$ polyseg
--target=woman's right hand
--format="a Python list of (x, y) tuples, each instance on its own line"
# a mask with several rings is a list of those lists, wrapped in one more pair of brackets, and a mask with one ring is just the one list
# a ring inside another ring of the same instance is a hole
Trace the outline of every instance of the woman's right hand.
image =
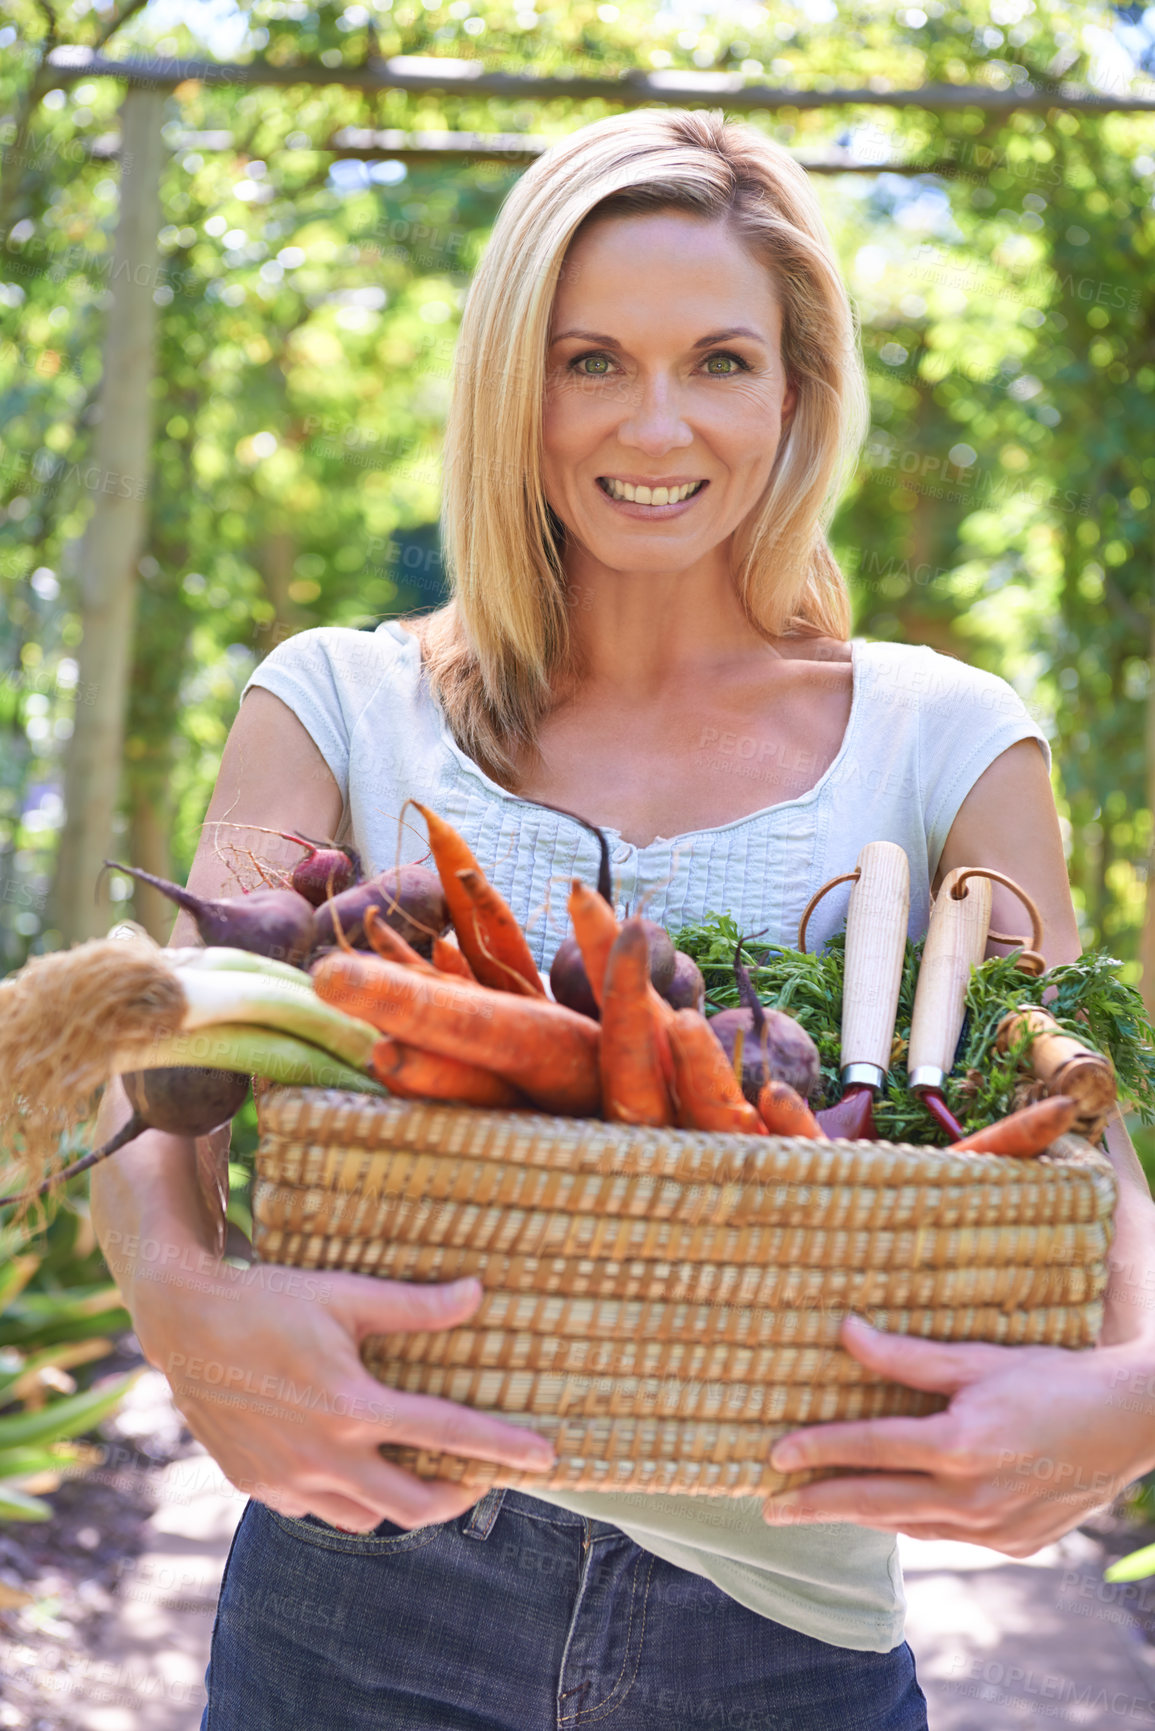
[[(200, 1185), (194, 1141), (149, 1131), (92, 1173), (93, 1223), (129, 1309), (145, 1357), (167, 1376), (189, 1428), (237, 1488), (291, 1517), (309, 1513), (345, 1530), (368, 1531), (385, 1519), (405, 1528), (451, 1520), (478, 1501), (478, 1489), (421, 1479), (381, 1459), (378, 1443), (402, 1443), (487, 1459), (512, 1467), (546, 1468), (554, 1459), (551, 1445), (528, 1430), (438, 1398), (396, 1392), (375, 1379), (362, 1365), (359, 1348), (366, 1335), (449, 1327), (466, 1321), (480, 1304), (481, 1285), (408, 1284), (359, 1275), (256, 1264), (247, 1269), (226, 1265), (206, 1247), (219, 1241), (222, 1212), (212, 1184)], [(241, 893), (226, 860), (248, 841), (271, 866), (294, 864), (301, 850), (276, 834), (336, 835), (341, 822), (343, 794), (315, 743), (290, 709), (265, 689), (254, 688), (245, 699), (226, 743), (221, 768), (188, 884), (207, 898)], [(108, 1137), (129, 1114), (123, 1092), (114, 1083), (97, 1126)], [(189, 917), (181, 914), (172, 942), (196, 942)]]
[(366, 1532), (386, 1519), (406, 1529), (453, 1519), (471, 1507), (483, 1493), (441, 1480), (424, 1480), (380, 1458), (378, 1443), (403, 1443), (491, 1460), (515, 1468), (546, 1468), (555, 1459), (551, 1444), (531, 1431), (439, 1398), (396, 1391), (374, 1378), (361, 1362), (359, 1345), (366, 1335), (450, 1327), (464, 1322), (477, 1309), (483, 1290), (475, 1279), (449, 1284), (410, 1284), (354, 1274), (261, 1264), (239, 1269), (210, 1257), (190, 1240), (178, 1262), (158, 1267), (150, 1281), (148, 1264), (138, 1264), (132, 1307), (137, 1335), (148, 1362), (165, 1374), (188, 1427), (238, 1489), (290, 1517), (312, 1514), (343, 1530)]

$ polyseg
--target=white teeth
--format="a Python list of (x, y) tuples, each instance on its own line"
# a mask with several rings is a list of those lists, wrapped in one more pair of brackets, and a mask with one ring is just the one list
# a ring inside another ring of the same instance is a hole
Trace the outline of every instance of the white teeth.
[(696, 492), (703, 483), (698, 481), (671, 488), (663, 487), (651, 488), (644, 485), (637, 485), (611, 478), (605, 478), (605, 488), (614, 499), (657, 506), (680, 502)]

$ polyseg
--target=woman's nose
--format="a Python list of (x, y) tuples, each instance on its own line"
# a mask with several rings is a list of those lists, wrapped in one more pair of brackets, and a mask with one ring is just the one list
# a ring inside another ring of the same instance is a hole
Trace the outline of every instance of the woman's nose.
[(660, 455), (669, 450), (687, 447), (693, 442), (693, 434), (683, 418), (677, 390), (666, 380), (658, 378), (640, 382), (637, 395), (627, 408), (618, 433), (621, 444), (654, 455)]

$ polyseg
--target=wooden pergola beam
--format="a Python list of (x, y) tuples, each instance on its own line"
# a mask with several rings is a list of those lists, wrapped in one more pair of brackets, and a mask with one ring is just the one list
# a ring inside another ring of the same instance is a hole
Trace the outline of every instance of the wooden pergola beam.
[[(342, 159), (378, 162), (384, 158), (417, 165), (433, 163), (497, 163), (513, 168), (525, 168), (549, 147), (551, 141), (534, 135), (501, 134), (489, 135), (464, 132), (410, 133), (394, 129), (345, 128), (326, 141), (279, 149), (279, 155), (326, 153)], [(822, 159), (795, 157), (801, 167), (811, 174), (891, 174), (952, 176), (960, 173), (960, 163), (950, 160), (863, 163), (846, 153)], [(221, 151), (233, 148), (233, 134), (222, 131), (204, 133), (190, 132), (171, 139), (172, 150)], [(91, 141), (87, 154), (92, 161), (116, 161), (121, 150), (118, 136), (107, 133)], [(967, 175), (985, 179), (986, 169), (970, 166)]]
[(950, 111), (974, 108), (997, 114), (1058, 109), (1092, 113), (1155, 111), (1155, 96), (1101, 94), (1061, 84), (1046, 88), (1022, 82), (1004, 90), (972, 85), (929, 84), (913, 89), (894, 89), (882, 78), (865, 87), (798, 90), (753, 83), (742, 73), (628, 70), (616, 78), (547, 76), (486, 70), (480, 61), (431, 57), (402, 56), (331, 68), (309, 62), (280, 65), (260, 60), (240, 64), (184, 59), (136, 58), (114, 59), (82, 46), (68, 45), (51, 50), (42, 68), (46, 89), (96, 77), (118, 78), (130, 85), (170, 91), (185, 83), (255, 86), (338, 85), (370, 93), (390, 91), (426, 92), (542, 102), (600, 100), (634, 107), (645, 102), (681, 107), (712, 102), (741, 112), (864, 106)]

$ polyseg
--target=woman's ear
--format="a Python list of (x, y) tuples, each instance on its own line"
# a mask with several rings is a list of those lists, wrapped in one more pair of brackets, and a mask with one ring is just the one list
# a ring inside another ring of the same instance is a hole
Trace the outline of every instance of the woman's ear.
[(798, 396), (798, 386), (791, 380), (784, 395), (781, 416), (782, 427), (784, 432), (788, 429), (791, 423), (797, 406)]

